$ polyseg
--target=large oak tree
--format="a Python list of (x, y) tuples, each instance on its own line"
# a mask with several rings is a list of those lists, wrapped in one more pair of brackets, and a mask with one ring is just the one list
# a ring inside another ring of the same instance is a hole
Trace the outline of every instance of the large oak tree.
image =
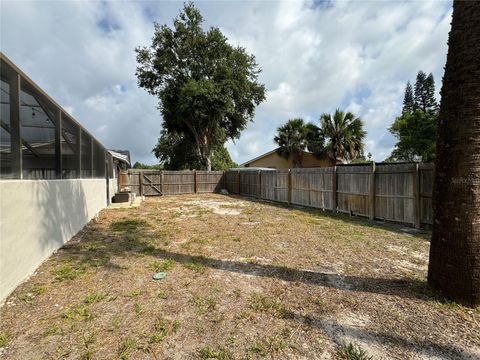
[(434, 216), (428, 277), (429, 284), (450, 299), (472, 306), (480, 305), (480, 1), (454, 1), (452, 25), (449, 37), (449, 46), (441, 95), (441, 103), (439, 117), (433, 201)]
[(253, 118), (256, 106), (265, 99), (265, 87), (258, 82), (259, 68), (253, 55), (248, 54), (244, 48), (231, 46), (218, 28), (213, 27), (205, 31), (202, 27), (203, 17), (197, 8), (191, 3), (187, 3), (173, 23), (173, 28), (155, 23), (155, 31), (151, 46), (136, 49), (138, 66), (136, 72), (139, 86), (144, 88), (159, 99), (159, 105), (163, 118), (163, 129), (188, 139), (192, 139), (196, 152), (206, 164), (207, 171), (211, 169), (211, 157), (215, 149), (222, 147), (226, 140), (239, 138), (241, 132)]

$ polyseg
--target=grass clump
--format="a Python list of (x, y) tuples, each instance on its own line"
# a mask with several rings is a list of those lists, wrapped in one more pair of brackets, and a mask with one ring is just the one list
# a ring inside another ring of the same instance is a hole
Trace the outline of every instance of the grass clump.
[(150, 340), (151, 343), (159, 343), (168, 336), (174, 333), (178, 330), (180, 326), (180, 322), (177, 320), (169, 321), (171, 320), (160, 318), (155, 321), (154, 327), (154, 333), (151, 335)]
[(58, 325), (56, 324), (50, 324), (52, 325), (48, 326), (42, 334), (42, 337), (46, 337), (54, 335), (58, 333), (59, 329)]
[(144, 220), (137, 219), (133, 219), (131, 220), (117, 221), (112, 223), (110, 226), (110, 229), (117, 232), (132, 232), (142, 227), (144, 227), (148, 226), (148, 223)]
[(184, 265), (184, 267), (188, 269), (202, 274), (206, 272), (207, 268), (206, 265), (199, 261), (191, 260), (193, 261), (186, 262)]
[(142, 294), (142, 291), (140, 290), (133, 290), (129, 292), (123, 294), (124, 297), (131, 298), (136, 297)]
[(195, 305), (199, 314), (204, 314), (212, 311), (216, 309), (217, 304), (217, 300), (215, 298), (211, 297), (207, 297), (205, 298), (197, 296), (193, 296), (191, 300), (189, 301), (194, 305)]
[(34, 286), (32, 289), (32, 293), (37, 296), (41, 295), (45, 293), (47, 289), (47, 286), (45, 285), (37, 285), (39, 286)]
[(225, 349), (216, 349), (208, 346), (200, 349), (198, 351), (200, 358), (201, 359), (205, 359), (205, 360), (209, 359), (226, 360), (232, 360), (233, 358), (233, 354), (229, 351)]
[(2, 348), (7, 347), (9, 338), (9, 335), (7, 333), (3, 332), (1, 333), (0, 334), (0, 348)]
[(166, 271), (171, 269), (175, 264), (175, 260), (171, 259), (167, 259), (165, 260), (155, 260), (148, 264), (148, 269), (149, 269), (155, 272)]
[(130, 338), (126, 338), (121, 344), (118, 351), (118, 355), (121, 360), (127, 360), (131, 350), (135, 348), (136, 344), (135, 340)]
[(261, 312), (267, 312), (284, 319), (290, 319), (294, 317), (294, 313), (290, 310), (285, 307), (281, 302), (276, 299), (257, 293), (253, 293), (250, 298), (250, 306), (253, 310)]
[(88, 295), (84, 298), (83, 302), (86, 304), (93, 304), (98, 302), (102, 300), (108, 296), (108, 294), (106, 293), (98, 292), (100, 293), (96, 293)]
[(88, 307), (80, 307), (80, 306), (75, 308), (66, 310), (62, 313), (62, 317), (66, 319), (68, 319), (76, 321), (87, 321), (92, 320), (94, 316)]
[(283, 335), (278, 334), (273, 336), (260, 340), (254, 343), (250, 348), (250, 352), (257, 354), (263, 357), (282, 351), (290, 346), (288, 342)]
[(51, 272), (54, 277), (55, 281), (60, 282), (69, 280), (73, 280), (86, 273), (86, 266), (79, 264), (71, 264), (67, 263), (60, 266), (52, 270)]
[(169, 296), (168, 293), (163, 291), (159, 291), (157, 295), (158, 298), (161, 299), (168, 299)]
[(339, 359), (346, 360), (372, 360), (372, 356), (370, 356), (358, 345), (350, 342), (348, 343), (343, 343), (338, 347), (337, 352), (337, 356)]

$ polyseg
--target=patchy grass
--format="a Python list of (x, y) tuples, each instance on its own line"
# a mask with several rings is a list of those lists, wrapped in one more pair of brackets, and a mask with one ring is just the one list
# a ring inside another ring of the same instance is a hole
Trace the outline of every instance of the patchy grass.
[(191, 261), (189, 261), (184, 264), (184, 267), (188, 269), (196, 272), (202, 274), (206, 272), (207, 268), (207, 266), (202, 262), (201, 262), (193, 260)]
[(155, 272), (166, 271), (172, 269), (175, 264), (175, 260), (171, 259), (166, 259), (168, 260), (155, 260), (150, 263), (149, 262), (148, 269), (149, 269)]
[(119, 232), (132, 232), (138, 230), (139, 228), (148, 226), (148, 224), (145, 220), (137, 219), (134, 219), (130, 220), (116, 221), (112, 223), (111, 223), (110, 227), (112, 231)]
[(93, 304), (98, 302), (104, 299), (108, 296), (108, 293), (99, 292), (97, 293), (91, 294), (86, 296), (83, 300), (84, 303), (87, 304)]
[(62, 314), (62, 318), (77, 321), (87, 321), (92, 320), (94, 316), (93, 315), (91, 311), (88, 307), (80, 306), (78, 307), (77, 307), (65, 310)]
[(346, 360), (372, 360), (372, 356), (369, 356), (366, 351), (362, 349), (359, 345), (350, 343), (343, 343), (338, 347), (337, 351), (337, 355), (339, 359)]
[(234, 359), (233, 354), (229, 351), (225, 349), (216, 349), (208, 346), (206, 347), (200, 348), (198, 352), (200, 359), (204, 359), (206, 360), (210, 359), (223, 360), (232, 360)]
[(9, 338), (9, 336), (8, 334), (4, 332), (0, 332), (0, 348), (2, 348), (7, 347)]
[[(60, 250), (43, 263), (32, 277), (17, 288), (0, 309), (0, 353), (7, 359), (130, 359), (157, 358), (225, 359), (296, 358), (380, 359), (445, 358), (476, 358), (480, 350), (480, 309), (470, 309), (445, 300), (430, 290), (426, 282), (429, 246), (428, 233), (405, 234), (400, 226), (380, 224), (339, 214), (281, 206), (227, 196), (200, 195), (149, 198), (138, 208), (105, 210)], [(168, 271), (168, 276), (158, 281), (152, 280), (152, 272)]]
[(73, 280), (85, 274), (86, 273), (87, 267), (83, 264), (76, 264), (66, 263), (68, 264), (63, 264), (55, 268), (51, 271), (55, 281), (60, 282), (69, 280)]

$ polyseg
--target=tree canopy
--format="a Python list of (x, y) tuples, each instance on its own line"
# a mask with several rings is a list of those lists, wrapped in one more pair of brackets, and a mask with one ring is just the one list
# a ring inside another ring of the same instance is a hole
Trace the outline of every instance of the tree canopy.
[(363, 156), (364, 146), (364, 141), (366, 134), (363, 125), (363, 121), (352, 113), (336, 109), (334, 114), (325, 113), (320, 116), (320, 128), (325, 144), (320, 152), (327, 154), (332, 163), (343, 162), (351, 162), (359, 157)]
[(293, 159), (293, 166), (297, 167), (301, 166), (302, 160), (303, 152), (307, 146), (307, 139), (308, 129), (302, 118), (294, 118), (296, 119), (291, 119), (284, 125), (277, 129), (277, 134), (274, 138), (274, 140), (279, 146), (277, 151), (280, 156), (287, 158), (291, 155)]
[(246, 128), (248, 121), (253, 121), (255, 109), (265, 98), (265, 86), (258, 82), (258, 76), (261, 71), (253, 55), (247, 53), (243, 47), (232, 47), (218, 28), (213, 27), (205, 31), (202, 27), (203, 17), (193, 3), (186, 3), (179, 15), (173, 22), (173, 28), (155, 23), (155, 31), (151, 46), (136, 49), (138, 66), (136, 73), (138, 85), (159, 98), (159, 106), (163, 119), (163, 130), (178, 141), (184, 141), (183, 145), (191, 147), (206, 165), (207, 170), (211, 168), (211, 158), (216, 148), (222, 148), (226, 140), (239, 138), (241, 131)]
[(419, 71), (416, 80), (414, 92), (409, 82), (407, 82), (403, 103), (402, 114), (395, 119), (389, 130), (398, 140), (392, 153), (388, 160), (397, 161), (417, 161), (430, 162), (435, 159), (435, 152), (436, 132), (438, 120), (438, 105), (435, 96), (435, 85), (433, 76), (431, 73), (427, 76), (423, 71)]
[[(153, 150), (153, 152), (160, 162), (164, 169), (169, 170), (204, 169), (206, 169), (206, 164), (196, 151), (192, 140), (185, 137), (179, 134), (162, 130), (156, 146)], [(211, 170), (224, 170), (238, 166), (230, 157), (227, 149), (223, 145), (216, 148), (213, 152), (211, 159)]]
[(363, 128), (363, 121), (352, 113), (337, 109), (333, 115), (329, 114), (322, 114), (320, 118), (320, 126), (310, 123), (305, 124), (303, 119), (298, 118), (289, 120), (286, 124), (278, 128), (274, 140), (279, 146), (277, 152), (282, 156), (287, 158), (292, 154), (294, 166), (301, 166), (303, 150), (307, 149), (317, 156), (328, 156), (333, 164), (340, 162), (351, 162), (357, 159), (361, 159), (365, 160), (364, 153), (364, 139), (367, 133)]

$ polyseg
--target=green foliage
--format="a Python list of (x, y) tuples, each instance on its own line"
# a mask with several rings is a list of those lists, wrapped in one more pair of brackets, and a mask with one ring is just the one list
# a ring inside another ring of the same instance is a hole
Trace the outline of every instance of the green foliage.
[(244, 48), (231, 46), (218, 28), (213, 27), (206, 31), (202, 29), (203, 18), (198, 9), (191, 3), (186, 3), (183, 9), (173, 23), (173, 28), (155, 23), (155, 31), (151, 46), (136, 49), (138, 66), (136, 72), (139, 86), (158, 97), (163, 120), (163, 129), (170, 135), (179, 137), (176, 141), (184, 142), (192, 148), (187, 152), (198, 154), (209, 170), (213, 151), (224, 144), (227, 139), (236, 139), (245, 128), (248, 122), (253, 120), (255, 107), (265, 99), (265, 86), (258, 83), (259, 68), (253, 55), (248, 54)]
[(436, 134), (438, 119), (437, 113), (428, 113), (418, 109), (413, 113), (404, 112), (401, 116), (396, 118), (389, 130), (398, 140), (391, 155), (394, 160), (401, 161), (417, 161), (430, 162), (434, 160), (435, 156)]
[(104, 299), (108, 294), (106, 293), (98, 292), (100, 293), (96, 293), (88, 295), (84, 298), (83, 302), (86, 304), (93, 304), (100, 301)]
[(155, 343), (160, 342), (168, 336), (174, 333), (178, 330), (180, 326), (180, 322), (177, 320), (173, 320), (173, 321), (161, 318), (156, 320), (154, 327), (154, 332), (150, 338), (150, 342)]
[(8, 344), (9, 334), (3, 332), (1, 333), (0, 334), (0, 348), (8, 347), (7, 346)]
[(234, 358), (232, 353), (229, 351), (225, 349), (216, 349), (208, 346), (200, 349), (199, 348), (199, 353), (200, 359), (210, 360), (214, 359), (221, 360), (231, 360)]
[(155, 165), (150, 165), (144, 164), (140, 162), (137, 161), (133, 166), (134, 169), (146, 169), (159, 170), (163, 170), (163, 166), (159, 164)]
[(325, 113), (320, 116), (320, 128), (315, 129), (311, 125), (310, 132), (316, 133), (317, 137), (311, 135), (311, 139), (316, 139), (316, 144), (309, 147), (316, 155), (326, 154), (331, 159), (332, 163), (343, 162), (350, 162), (362, 156), (363, 156), (364, 143), (363, 143), (366, 133), (363, 127), (363, 121), (350, 112), (344, 112), (338, 108), (333, 115)]
[(415, 110), (419, 109), (424, 112), (433, 113), (438, 112), (438, 106), (435, 97), (435, 86), (433, 74), (431, 73), (427, 76), (423, 71), (419, 71), (417, 75), (415, 86), (414, 109)]
[(51, 272), (54, 276), (55, 281), (60, 282), (69, 280), (73, 280), (80, 276), (84, 275), (86, 272), (86, 265), (82, 264), (69, 264), (67, 263), (55, 268)]
[(135, 340), (130, 338), (126, 338), (121, 344), (118, 351), (118, 355), (121, 360), (125, 360), (128, 359), (128, 356), (133, 349), (135, 348), (136, 344)]
[[(195, 142), (184, 135), (173, 132), (162, 130), (161, 135), (153, 152), (166, 170), (204, 169), (208, 166), (202, 159), (196, 150)], [(222, 144), (213, 150), (211, 158), (211, 170), (225, 170), (238, 165), (232, 160), (228, 151)]]
[(435, 98), (435, 87), (433, 75), (431, 73), (427, 76), (423, 71), (419, 71), (417, 75), (415, 86), (414, 95), (410, 83), (407, 82), (402, 110), (402, 114), (396, 118), (389, 130), (398, 140), (391, 155), (386, 161), (418, 161), (429, 162), (434, 161), (435, 157), (436, 133), (438, 118), (438, 105)]
[(277, 129), (277, 134), (274, 138), (274, 140), (279, 146), (277, 151), (279, 155), (285, 158), (293, 157), (293, 167), (300, 167), (302, 163), (303, 152), (307, 146), (307, 138), (308, 130), (302, 118), (294, 118), (296, 119), (291, 119), (284, 125)]
[(62, 314), (63, 318), (72, 320), (77, 321), (82, 321), (80, 320), (87, 321), (92, 320), (94, 317), (89, 308), (87, 307), (83, 307), (79, 306), (74, 308), (65, 310)]
[(170, 270), (176, 263), (175, 260), (171, 259), (167, 259), (165, 260), (155, 260), (151, 262), (148, 266), (149, 269), (155, 272), (164, 271)]
[(350, 343), (342, 343), (338, 349), (337, 350), (337, 356), (339, 359), (346, 360), (372, 360), (372, 357), (367, 354), (365, 350), (364, 350), (358, 345)]
[(222, 146), (214, 150), (212, 158), (211, 163), (212, 170), (218, 170), (216, 171), (226, 170), (237, 167), (239, 165), (238, 164), (234, 162), (231, 158), (229, 153), (226, 147)]
[(415, 99), (413, 93), (413, 89), (409, 81), (408, 81), (406, 86), (403, 104), (403, 107), (402, 112), (404, 112), (413, 113), (416, 107), (415, 103)]
[(131, 219), (133, 220), (128, 220), (113, 222), (110, 226), (111, 230), (121, 232), (133, 232), (139, 228), (144, 227), (148, 225), (146, 221), (145, 220)]

